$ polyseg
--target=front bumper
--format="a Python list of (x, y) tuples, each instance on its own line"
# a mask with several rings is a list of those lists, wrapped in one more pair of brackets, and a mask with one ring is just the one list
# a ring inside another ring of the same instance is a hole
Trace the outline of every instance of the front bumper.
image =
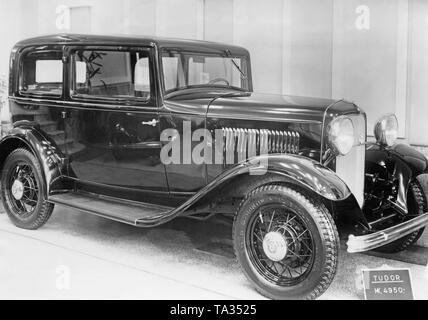
[(361, 252), (371, 250), (381, 246), (385, 245), (403, 237), (418, 230), (428, 224), (428, 212), (410, 220), (386, 229), (373, 233), (361, 236), (350, 235), (348, 239), (347, 246), (347, 251), (351, 253)]

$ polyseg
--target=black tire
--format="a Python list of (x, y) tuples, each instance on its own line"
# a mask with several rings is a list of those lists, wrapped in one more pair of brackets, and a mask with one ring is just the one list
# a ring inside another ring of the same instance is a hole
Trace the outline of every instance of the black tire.
[[(1, 179), (1, 190), (2, 202), (6, 212), (11, 221), (19, 228), (34, 230), (39, 228), (47, 222), (53, 211), (54, 205), (46, 201), (46, 197), (45, 192), (46, 188), (39, 162), (32, 153), (25, 149), (15, 149), (6, 159), (3, 167)], [(12, 190), (15, 180), (18, 189), (17, 193), (21, 196), (19, 200)]]
[[(333, 280), (337, 270), (338, 261), (339, 237), (333, 218), (325, 205), (311, 197), (289, 187), (278, 185), (267, 185), (255, 189), (244, 198), (236, 212), (233, 227), (233, 240), (235, 253), (244, 273), (262, 295), (272, 299), (315, 299), (325, 292)], [(273, 253), (278, 254), (272, 261), (268, 255), (271, 243), (268, 238), (271, 233), (282, 234), (286, 242), (285, 246), (281, 247), (278, 242), (274, 243)], [(266, 217), (266, 208), (275, 208), (270, 217), (269, 229), (266, 226), (270, 216)], [(285, 251), (287, 253), (282, 260)]]
[[(414, 217), (422, 214), (428, 211), (428, 207), (426, 198), (421, 186), (418, 181), (412, 181), (409, 186), (408, 194), (407, 198), (408, 210), (408, 215), (410, 219)], [(424, 227), (412, 233), (397, 240), (374, 250), (384, 253), (396, 253), (405, 250), (409, 247), (417, 242), (417, 241), (422, 235), (425, 229)]]

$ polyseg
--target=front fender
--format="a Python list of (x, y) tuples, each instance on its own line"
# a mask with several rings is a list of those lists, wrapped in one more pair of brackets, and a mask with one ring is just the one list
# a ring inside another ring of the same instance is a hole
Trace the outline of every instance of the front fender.
[(272, 172), (284, 176), (299, 185), (305, 188), (308, 188), (322, 197), (334, 201), (339, 201), (347, 199), (351, 195), (351, 191), (346, 184), (336, 173), (320, 164), (320, 163), (302, 156), (283, 154), (278, 154), (274, 155), (269, 155), (259, 158), (253, 158), (246, 163), (246, 166), (254, 170), (253, 166), (261, 165), (262, 171), (266, 166), (262, 165), (267, 162), (267, 168), (267, 172)]
[(227, 183), (236, 177), (248, 174), (256, 176), (272, 173), (283, 176), (286, 180), (316, 193), (322, 197), (332, 201), (339, 201), (347, 199), (352, 194), (347, 186), (334, 172), (329, 169), (324, 167), (317, 162), (304, 157), (294, 155), (278, 154), (276, 155), (267, 155), (255, 157), (240, 163), (225, 171), (200, 190), (184, 203), (164, 216), (146, 219), (142, 219), (138, 222), (145, 226), (156, 226), (168, 222), (184, 212), (204, 197), (213, 192), (220, 189)]
[(308, 189), (326, 199), (333, 201), (341, 201), (346, 199), (351, 195), (351, 191), (346, 184), (336, 173), (313, 160), (301, 156), (285, 154), (271, 154), (251, 158), (228, 169), (218, 176), (206, 186), (198, 192), (195, 196), (203, 196), (214, 190), (223, 186), (236, 177), (244, 175), (258, 177), (268, 174), (282, 176), (282, 180), (299, 186), (305, 189)]
[(415, 149), (408, 145), (398, 144), (391, 147), (390, 152), (393, 156), (400, 159), (411, 169), (413, 178), (421, 174), (428, 173), (428, 159), (421, 153)]
[(383, 147), (376, 144), (371, 144), (367, 146), (366, 159), (366, 168), (373, 168), (370, 170), (377, 170), (374, 168), (381, 168), (389, 173), (389, 175), (398, 180), (398, 191), (396, 203), (399, 209), (406, 213), (407, 213), (407, 193), (410, 182), (415, 179), (420, 175), (428, 173), (428, 161), (425, 156), (410, 146), (402, 144), (398, 144), (391, 147)]
[(37, 158), (42, 168), (42, 173), (45, 183), (46, 189), (43, 191), (45, 196), (49, 195), (54, 184), (57, 179), (62, 176), (63, 167), (62, 162), (63, 155), (62, 155), (60, 150), (56, 147), (54, 142), (45, 137), (37, 128), (29, 125), (25, 125), (21, 126), (15, 127), (0, 141), (0, 154), (2, 154), (2, 159), (4, 162), (6, 155), (18, 147), (23, 146), (27, 147)]

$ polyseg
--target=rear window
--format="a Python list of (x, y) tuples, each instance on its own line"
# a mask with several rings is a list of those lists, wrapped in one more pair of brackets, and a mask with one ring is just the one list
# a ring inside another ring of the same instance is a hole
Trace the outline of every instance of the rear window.
[(142, 51), (115, 51), (93, 50), (83, 50), (74, 52), (73, 64), (74, 68), (73, 83), (73, 90), (72, 95), (76, 96), (108, 98), (116, 98), (121, 99), (136, 98), (144, 100), (149, 100), (151, 96), (151, 86), (149, 62), (149, 53)]
[(20, 81), (20, 92), (24, 94), (46, 95), (53, 96), (61, 96), (62, 92), (63, 76), (63, 71), (62, 52), (52, 51), (46, 51), (42, 52), (31, 52), (25, 55), (22, 61), (22, 75)]

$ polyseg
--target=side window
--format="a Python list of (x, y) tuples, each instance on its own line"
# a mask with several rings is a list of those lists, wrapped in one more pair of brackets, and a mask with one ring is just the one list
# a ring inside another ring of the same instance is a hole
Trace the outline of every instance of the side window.
[(28, 53), (23, 57), (21, 67), (22, 69), (19, 88), (20, 93), (25, 94), (45, 95), (52, 96), (61, 96), (62, 92), (63, 78), (63, 73), (62, 52), (56, 51), (44, 51), (42, 52), (32, 52)]
[(163, 56), (162, 59), (163, 68), (164, 76), (164, 83), (166, 91), (179, 87), (184, 86), (184, 77), (183, 70), (180, 68), (182, 64), (179, 64), (179, 55), (175, 56)]
[(150, 80), (149, 57), (142, 57), (137, 59), (134, 71), (134, 77), (135, 85), (134, 89), (136, 96), (149, 98), (150, 94)]
[(151, 96), (151, 85), (149, 61), (149, 52), (108, 51), (98, 50), (83, 50), (74, 52), (73, 78), (73, 82), (72, 86), (73, 90), (72, 95), (98, 98), (139, 98), (145, 100), (149, 100)]

